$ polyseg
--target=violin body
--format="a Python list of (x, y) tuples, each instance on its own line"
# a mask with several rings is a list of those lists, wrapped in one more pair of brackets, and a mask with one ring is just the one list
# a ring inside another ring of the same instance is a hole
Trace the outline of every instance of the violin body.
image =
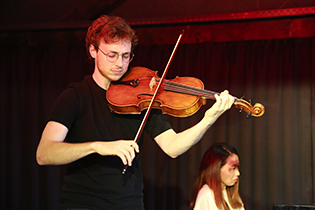
[[(219, 95), (219, 93), (208, 90), (204, 90), (204, 85), (202, 81), (193, 77), (177, 77), (172, 80), (165, 80), (159, 85), (160, 78), (157, 76), (157, 72), (143, 67), (134, 67), (120, 80), (116, 82), (112, 82), (107, 91), (107, 99), (111, 110), (117, 113), (124, 114), (138, 114), (149, 107), (157, 109), (161, 109), (164, 114), (166, 114), (177, 117), (185, 117), (195, 114), (201, 107), (201, 106), (206, 104), (206, 99), (215, 99), (215, 94)], [(248, 118), (251, 116), (258, 117), (262, 116), (265, 110), (263, 105), (258, 103), (253, 105), (246, 101), (235, 97), (234, 105), (241, 110), (240, 112), (244, 111), (248, 113)], [(156, 97), (152, 104), (151, 103), (153, 96)]]
[[(157, 72), (143, 67), (134, 67), (119, 81), (111, 84), (107, 91), (107, 100), (108, 100), (110, 109), (121, 114), (138, 114), (149, 106), (149, 105), (158, 85), (159, 79)], [(198, 96), (181, 93), (170, 91), (165, 91), (165, 82), (161, 87), (151, 108), (161, 109), (164, 114), (179, 117), (186, 117), (192, 115), (198, 111), (206, 102), (205, 98)], [(202, 81), (196, 78), (190, 77), (177, 77), (172, 80), (166, 80), (166, 82), (170, 82), (178, 84), (182, 84), (200, 89), (204, 88)]]

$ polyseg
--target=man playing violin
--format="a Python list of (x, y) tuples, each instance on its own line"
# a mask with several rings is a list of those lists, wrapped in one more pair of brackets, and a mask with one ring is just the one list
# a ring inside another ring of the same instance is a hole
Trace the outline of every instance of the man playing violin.
[[(140, 210), (144, 209), (142, 192), (143, 188), (140, 155), (135, 154), (140, 152), (143, 138), (137, 142), (133, 141), (143, 118), (144, 114), (120, 114), (114, 113), (109, 109), (106, 97), (106, 92), (112, 81), (118, 81), (127, 71), (133, 56), (132, 50), (137, 43), (137, 38), (133, 29), (121, 18), (103, 15), (92, 23), (88, 30), (86, 38), (86, 47), (95, 65), (93, 74), (85, 77), (81, 82), (71, 84), (58, 98), (53, 106), (45, 128), (44, 129), (37, 150), (37, 161), (39, 165), (68, 165), (66, 174), (63, 181), (61, 209), (131, 209)], [(177, 134), (160, 110), (152, 110), (144, 129), (156, 142), (166, 154), (174, 159), (186, 151), (200, 140), (204, 134), (221, 115), (232, 106), (235, 98), (225, 91), (219, 95), (215, 95), (216, 101), (211, 108), (206, 111), (202, 120), (194, 126)], [(124, 175), (122, 172), (125, 165), (129, 166)]]

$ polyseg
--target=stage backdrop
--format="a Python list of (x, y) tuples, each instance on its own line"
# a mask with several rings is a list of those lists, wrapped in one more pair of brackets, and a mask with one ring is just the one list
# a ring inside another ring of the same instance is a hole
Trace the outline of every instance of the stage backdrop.
[[(247, 119), (245, 113), (241, 113), (234, 107), (223, 115), (207, 133), (201, 141), (186, 153), (176, 159), (172, 159), (166, 156), (151, 139), (146, 136), (145, 145), (141, 152), (144, 158), (145, 206), (147, 210), (187, 210), (191, 190), (201, 158), (208, 146), (217, 141), (229, 142), (239, 150), (241, 165), (240, 190), (246, 209), (265, 210), (272, 209), (274, 203), (285, 204), (303, 204), (308, 205), (314, 202), (314, 143), (315, 50), (315, 37), (305, 38), (279, 39), (227, 42), (211, 42), (180, 45), (166, 77), (170, 80), (176, 76), (187, 76), (200, 78), (204, 83), (206, 89), (217, 91), (229, 90), (232, 95), (261, 103), (265, 106), (266, 112), (262, 117)], [(59, 166), (38, 166), (35, 159), (35, 152), (50, 109), (56, 98), (69, 83), (80, 81), (84, 75), (91, 74), (93, 67), (87, 60), (83, 39), (78, 43), (72, 43), (70, 39), (63, 42), (43, 44), (38, 40), (23, 37), (26, 42), (15, 39), (1, 45), (0, 52), (0, 135), (0, 208), (11, 210), (57, 210), (60, 200), (60, 185), (64, 168)], [(147, 45), (136, 48), (133, 66), (144, 66), (161, 73), (164, 69), (174, 45)], [(202, 118), (205, 111), (215, 101), (208, 100), (197, 114), (186, 118), (169, 117), (174, 129), (179, 132), (194, 125)]]

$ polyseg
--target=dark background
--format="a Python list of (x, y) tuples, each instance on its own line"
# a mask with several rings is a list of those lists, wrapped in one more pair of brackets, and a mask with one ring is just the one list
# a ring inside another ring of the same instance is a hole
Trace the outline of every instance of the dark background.
[[(263, 1), (139, 1), (41, 1), (8, 1), (0, 3), (0, 187), (0, 208), (9, 210), (22, 209), (58, 209), (60, 186), (64, 167), (56, 166), (38, 166), (35, 159), (35, 152), (50, 109), (57, 96), (71, 82), (80, 81), (84, 75), (93, 73), (93, 66), (87, 59), (84, 41), (87, 28), (91, 22), (102, 14), (118, 15), (126, 19), (136, 31), (140, 40), (139, 45), (135, 50), (136, 57), (131, 65), (147, 67), (162, 74), (180, 32), (185, 28), (185, 33), (166, 78), (172, 79), (176, 76), (188, 76), (200, 78), (204, 83), (206, 89), (217, 91), (228, 89), (232, 95), (261, 103), (265, 106), (266, 112), (262, 117), (247, 119), (245, 113), (240, 114), (234, 107), (223, 115), (207, 133), (201, 141), (186, 153), (176, 159), (171, 159), (164, 154), (153, 141), (146, 137), (145, 146), (142, 151), (144, 168), (145, 194), (146, 209), (186, 210), (191, 190), (201, 158), (208, 146), (217, 141), (225, 141), (236, 147), (240, 155), (241, 167), (240, 190), (246, 209), (253, 210), (272, 209), (273, 204), (314, 205), (315, 201), (314, 156), (315, 130), (315, 93), (314, 89), (315, 73), (315, 2), (311, 0)], [(209, 100), (195, 115), (187, 118), (169, 117), (175, 130), (179, 132), (195, 124), (202, 118), (204, 111), (212, 105), (213, 101)]]

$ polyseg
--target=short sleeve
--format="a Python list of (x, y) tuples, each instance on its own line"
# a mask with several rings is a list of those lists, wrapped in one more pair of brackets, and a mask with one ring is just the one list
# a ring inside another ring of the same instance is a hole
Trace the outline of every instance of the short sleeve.
[(48, 121), (55, 121), (60, 123), (64, 125), (69, 129), (71, 128), (74, 122), (77, 118), (79, 114), (80, 99), (79, 98), (77, 92), (74, 88), (68, 88), (62, 92), (55, 102), (52, 108), (49, 116)]
[(152, 109), (145, 127), (145, 129), (148, 133), (150, 135), (151, 139), (153, 139), (160, 134), (167, 130), (172, 128), (166, 116), (162, 114), (161, 110), (153, 109)]

